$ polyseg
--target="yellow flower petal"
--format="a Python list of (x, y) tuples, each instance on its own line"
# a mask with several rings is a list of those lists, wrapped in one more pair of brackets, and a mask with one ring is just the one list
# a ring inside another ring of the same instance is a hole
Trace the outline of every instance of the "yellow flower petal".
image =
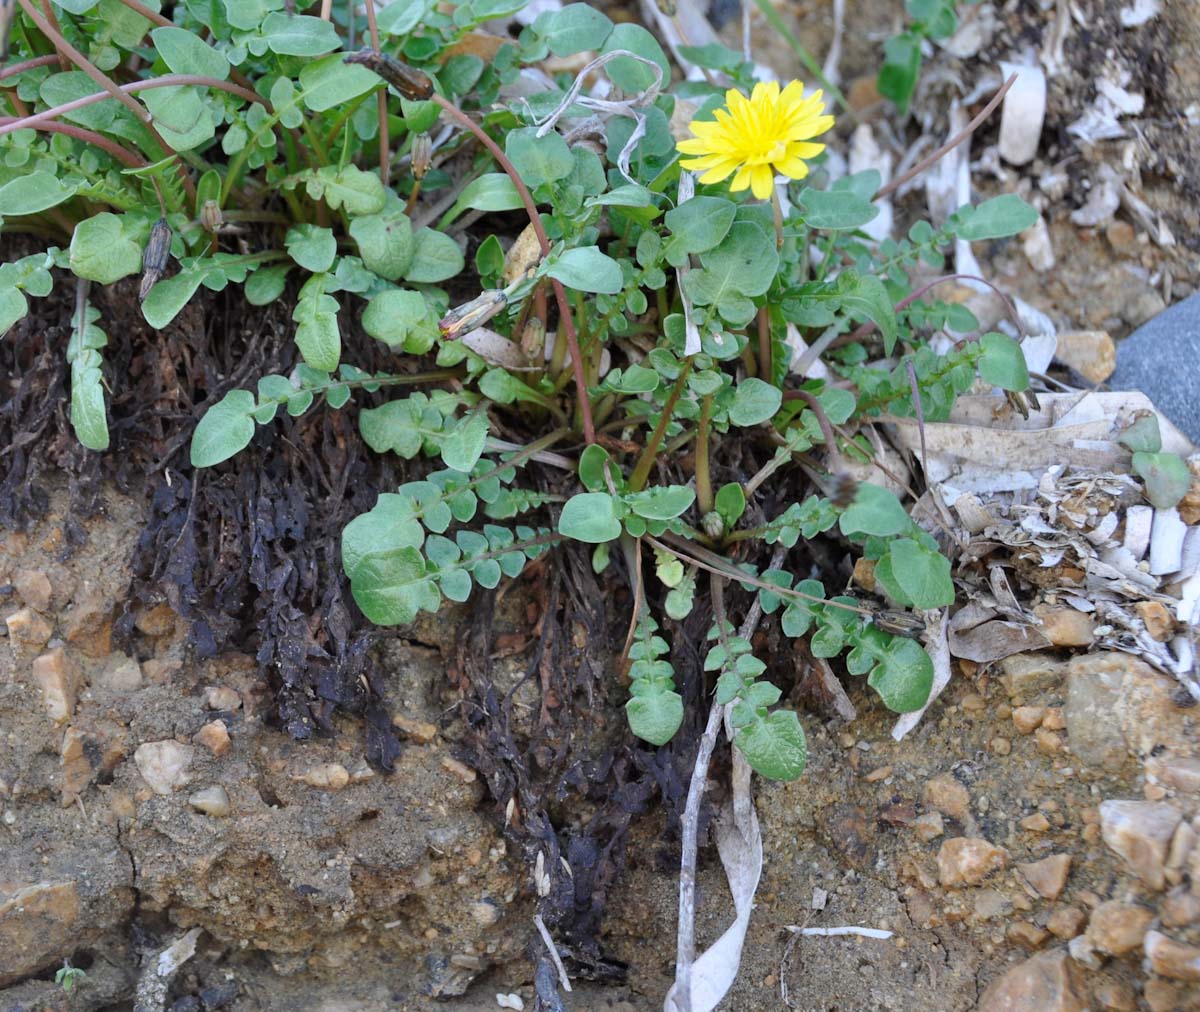
[(751, 170), (751, 188), (754, 196), (761, 200), (766, 200), (771, 196), (774, 188), (774, 174), (769, 166), (758, 166)]
[(683, 168), (703, 173), (700, 182), (707, 184), (719, 182), (731, 176), (730, 188), (734, 193), (750, 189), (760, 200), (771, 196), (776, 173), (796, 179), (803, 178), (808, 174), (807, 160), (820, 154), (826, 145), (810, 141), (829, 130), (834, 124), (834, 117), (826, 114), (822, 91), (805, 96), (803, 83), (792, 81), (782, 88), (778, 82), (758, 82), (749, 96), (735, 89), (727, 90), (725, 106), (714, 111), (713, 119), (689, 123), (692, 136), (677, 143), (676, 148), (685, 158), (680, 163)]

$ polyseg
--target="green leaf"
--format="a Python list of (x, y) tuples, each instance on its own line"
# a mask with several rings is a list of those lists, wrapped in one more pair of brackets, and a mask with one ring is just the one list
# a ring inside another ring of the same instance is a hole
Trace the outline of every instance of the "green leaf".
[(1015, 235), (1034, 225), (1038, 217), (1038, 212), (1018, 196), (1010, 193), (992, 198), (974, 208), (964, 208), (957, 212), (954, 230), (957, 238), (972, 241), (1000, 238)]
[(247, 278), (244, 288), (246, 299), (250, 304), (260, 306), (269, 304), (279, 298), (284, 289), (290, 265), (280, 264), (259, 268)]
[(170, 324), (195, 293), (204, 279), (206, 271), (198, 267), (186, 268), (173, 277), (158, 281), (147, 295), (141, 306), (144, 318), (151, 327), (161, 330)]
[(356, 218), (350, 223), (349, 233), (358, 245), (360, 255), (365, 266), (380, 277), (390, 281), (396, 281), (402, 278), (411, 265), (416, 247), (410, 220), (401, 210), (394, 210)]
[(594, 50), (603, 43), (614, 27), (610, 19), (590, 4), (574, 3), (557, 10), (543, 11), (534, 21), (533, 32), (547, 43), (550, 53), (557, 57), (564, 57), (587, 50)]
[(1020, 346), (1014, 339), (1003, 334), (994, 332), (983, 335), (980, 341), (983, 350), (978, 362), (979, 374), (985, 381), (1008, 391), (1018, 392), (1026, 390), (1029, 386), (1029, 377), (1026, 361)]
[(305, 65), (298, 76), (304, 104), (313, 112), (322, 112), (342, 106), (379, 85), (380, 77), (363, 65), (345, 63), (342, 54), (334, 53)]
[(321, 293), (299, 299), (292, 316), (298, 327), (294, 338), (307, 366), (326, 372), (336, 371), (340, 358), (341, 343), (337, 317), (338, 303), (331, 295)]
[(1181, 457), (1171, 453), (1152, 453), (1143, 451), (1133, 454), (1132, 470), (1146, 481), (1146, 498), (1157, 508), (1168, 509), (1178, 504), (1191, 486), (1192, 478), (1186, 463)]
[(178, 27), (157, 27), (150, 34), (156, 50), (170, 69), (177, 74), (197, 75), (224, 80), (229, 76), (230, 64), (221, 53), (204, 42), (194, 33)]
[(508, 131), (505, 141), (505, 153), (527, 185), (532, 189), (547, 183), (552, 183), (569, 175), (574, 168), (575, 163), (570, 148), (563, 136), (553, 131), (539, 138), (535, 127), (527, 127)]
[(193, 433), (190, 452), (190, 460), (193, 467), (201, 468), (214, 466), (230, 458), (247, 446), (253, 437), (256, 426), (251, 414), (255, 408), (255, 397), (250, 391), (235, 389), (228, 392), (223, 399), (208, 409)]
[(421, 610), (434, 611), (439, 607), (441, 597), (428, 572), (425, 561), (418, 548), (406, 546), (371, 553), (360, 560), (351, 574), (351, 589), (356, 603), (370, 621), (380, 625), (394, 625), (412, 623)]
[(28, 302), (23, 292), (16, 288), (5, 288), (0, 290), (0, 339), (4, 336), (13, 325), (24, 317), (28, 311)]
[(1132, 452), (1158, 453), (1161, 449), (1161, 432), (1157, 416), (1152, 412), (1143, 412), (1121, 433), (1118, 442)]
[(879, 209), (869, 201), (849, 191), (822, 191), (809, 188), (803, 191), (799, 199), (805, 223), (812, 228), (828, 230), (856, 229), (868, 223), (878, 215)]
[(266, 16), (261, 25), (261, 32), (266, 38), (268, 48), (275, 54), (308, 57), (319, 56), (340, 48), (341, 42), (332, 23), (317, 17), (286, 12), (274, 11)]
[(686, 486), (658, 486), (642, 492), (628, 493), (624, 496), (624, 502), (634, 514), (648, 520), (669, 520), (680, 516), (690, 508), (695, 499), (695, 490)]
[(706, 252), (719, 244), (728, 233), (733, 223), (737, 208), (733, 202), (724, 198), (712, 196), (695, 196), (666, 213), (664, 220), (673, 237), (673, 245), (688, 254)]
[(919, 38), (908, 33), (886, 39), (884, 46), (884, 63), (877, 76), (877, 87), (881, 95), (893, 101), (902, 117), (907, 115), (909, 103), (914, 92), (922, 61)]
[(142, 265), (142, 246), (127, 229), (130, 224), (129, 216), (117, 216), (106, 211), (77, 223), (70, 246), (69, 267), (76, 276), (102, 284), (110, 284), (124, 277), (140, 272)]
[(411, 496), (392, 493), (381, 493), (372, 509), (349, 522), (342, 532), (342, 555), (343, 569), (348, 576), (352, 576), (359, 563), (368, 555), (398, 547), (420, 547), (426, 538), (425, 531), (416, 516), (418, 505)]
[(659, 81), (664, 89), (670, 82), (670, 70), (666, 57), (654, 36), (642, 26), (628, 21), (615, 26), (605, 40), (600, 50), (601, 55), (617, 50), (626, 50), (660, 67), (661, 74), (656, 74), (651, 66), (629, 57), (618, 57), (606, 65), (604, 69), (611, 81), (628, 94), (632, 94), (644, 91)]
[(954, 588), (949, 560), (937, 552), (911, 539), (901, 538), (890, 542), (888, 551), (892, 576), (916, 609), (925, 610), (948, 606), (954, 603)]
[(173, 86), (144, 91), (141, 96), (154, 119), (155, 125), (166, 142), (175, 150), (189, 150), (205, 145), (215, 134), (215, 124), (211, 110), (205, 101), (205, 95), (198, 87), (186, 86)]
[(425, 0), (396, 0), (382, 9), (378, 15), (378, 30), (384, 34), (397, 36), (406, 35), (419, 25), (427, 12), (430, 4)]
[(523, 203), (511, 178), (505, 173), (485, 173), (471, 181), (462, 191), (452, 207), (446, 213), (439, 223), (439, 228), (445, 228), (451, 223), (464, 211), (470, 209), (485, 211), (500, 211), (521, 208)]
[(476, 411), (457, 423), (446, 435), (441, 447), (441, 456), (447, 467), (469, 474), (482, 454), (488, 433), (489, 426), (486, 411)]
[(729, 409), (729, 419), (732, 424), (742, 427), (752, 426), (769, 420), (776, 414), (782, 403), (782, 393), (780, 389), (760, 379), (751, 377), (738, 384), (735, 393), (733, 403)]
[(71, 198), (76, 191), (76, 187), (65, 185), (52, 173), (42, 170), (36, 170), (26, 175), (17, 176), (0, 187), (0, 216), (16, 217), (35, 214), (60, 204)]
[(627, 701), (625, 709), (630, 728), (637, 737), (656, 746), (664, 745), (671, 740), (682, 723), (684, 712), (682, 699), (676, 691), (666, 691), (646, 696), (634, 696)]
[(807, 758), (807, 746), (805, 736), (796, 714), (789, 710), (777, 710), (764, 716), (758, 716), (736, 732), (734, 743), (744, 755), (752, 768), (761, 775), (770, 779), (788, 781), (796, 779), (803, 773)]
[(888, 708), (897, 713), (915, 712), (925, 705), (931, 692), (934, 674), (932, 662), (925, 650), (915, 641), (897, 636), (892, 639), (885, 658), (874, 669), (868, 677), (868, 683), (877, 693)]
[(614, 487), (620, 490), (624, 484), (624, 479), (619, 470), (611, 460), (609, 452), (598, 444), (591, 444), (580, 454), (578, 469), (580, 481), (588, 491), (601, 492), (608, 488), (608, 479), (612, 480)]
[(463, 254), (453, 239), (447, 235), (429, 228), (423, 228), (415, 233), (412, 260), (404, 275), (405, 280), (414, 283), (437, 283), (453, 277), (460, 273), (465, 265)]
[(422, 294), (416, 291), (388, 290), (375, 295), (369, 302), (362, 318), (363, 327), (370, 336), (394, 348), (401, 348), (411, 354), (422, 354), (430, 349), (435, 342), (438, 334), (437, 324)]
[(688, 271), (684, 276), (685, 288), (695, 304), (700, 306), (717, 305), (723, 300), (732, 296), (743, 299), (764, 294), (769, 288), (778, 268), (779, 259), (774, 242), (760, 226), (750, 221), (738, 221), (733, 224), (725, 238), (714, 248), (700, 255), (702, 269)]
[(865, 534), (883, 537), (893, 536), (911, 529), (913, 523), (894, 493), (880, 486), (864, 482), (859, 485), (854, 501), (842, 514), (839, 521), (839, 528), (844, 535)]
[(560, 281), (569, 288), (585, 292), (608, 294), (615, 294), (621, 291), (623, 286), (622, 272), (618, 263), (603, 253), (595, 246), (568, 249), (551, 261), (545, 271), (547, 275)]
[(876, 323), (885, 340), (885, 352), (890, 355), (898, 336), (895, 312), (886, 288), (879, 278), (872, 276), (861, 276), (852, 271), (844, 271), (838, 277), (835, 287), (836, 296), (843, 307), (853, 310)]
[(70, 418), (73, 430), (82, 445), (89, 449), (100, 451), (108, 449), (110, 441), (106, 418), (103, 387), (99, 368), (72, 369), (72, 381)]
[(577, 494), (565, 503), (558, 522), (558, 532), (568, 538), (590, 544), (597, 544), (614, 540), (621, 535), (621, 525), (618, 518), (616, 504), (612, 496), (606, 493), (590, 492)]
[(290, 227), (285, 238), (285, 245), (289, 255), (298, 265), (315, 274), (328, 271), (332, 265), (338, 248), (332, 229), (311, 224), (300, 224)]
[(725, 524), (727, 530), (731, 530), (737, 523), (745, 512), (746, 504), (746, 498), (742, 485), (737, 483), (728, 483), (720, 488), (716, 494), (714, 502), (715, 511), (720, 515)]
[(352, 164), (341, 167), (325, 165), (306, 180), (306, 192), (312, 199), (323, 199), (332, 210), (344, 209), (350, 216), (372, 215), (383, 210), (386, 200), (387, 190), (376, 174), (363, 170)]

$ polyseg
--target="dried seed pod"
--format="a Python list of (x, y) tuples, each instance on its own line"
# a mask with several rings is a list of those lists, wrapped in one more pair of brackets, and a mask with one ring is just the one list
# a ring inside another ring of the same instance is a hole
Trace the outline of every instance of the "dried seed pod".
[(432, 139), (428, 132), (423, 132), (416, 135), (413, 140), (411, 156), (411, 169), (413, 177), (417, 180), (423, 179), (431, 167), (432, 156), (433, 152)]
[(411, 101), (422, 101), (430, 99), (434, 93), (433, 81), (427, 75), (410, 67), (389, 55), (372, 49), (364, 49), (343, 58), (345, 63), (362, 65), (373, 71), (393, 87), (405, 98)]
[(438, 324), (443, 337), (453, 340), (465, 333), (481, 326), (504, 309), (507, 304), (507, 297), (503, 289), (493, 289), (482, 292), (476, 299), (448, 311)]
[(203, 202), (200, 214), (200, 224), (207, 232), (214, 233), (224, 224), (223, 214), (219, 204), (214, 200), (210, 199)]
[(161, 218), (156, 221), (151, 230), (149, 238), (143, 254), (143, 270), (139, 290), (139, 301), (144, 300), (153, 286), (161, 277), (168, 263), (173, 233), (165, 218)]

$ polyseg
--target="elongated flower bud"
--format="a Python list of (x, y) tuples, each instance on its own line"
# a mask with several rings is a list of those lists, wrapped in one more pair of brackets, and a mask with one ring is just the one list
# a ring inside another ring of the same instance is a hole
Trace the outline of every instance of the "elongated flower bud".
[(139, 301), (144, 300), (153, 286), (161, 277), (168, 263), (173, 233), (165, 218), (161, 218), (156, 221), (151, 230), (149, 238), (143, 254), (143, 270), (139, 290)]
[(433, 150), (432, 145), (432, 139), (426, 131), (414, 136), (412, 147), (411, 158), (411, 169), (413, 177), (417, 180), (423, 179), (431, 167)]
[(490, 289), (483, 292), (476, 299), (448, 311), (439, 323), (439, 328), (444, 338), (452, 340), (456, 339), (464, 333), (479, 327), (502, 311), (507, 304), (507, 297), (503, 289)]
[(209, 199), (202, 206), (200, 216), (200, 224), (207, 231), (214, 234), (224, 222), (222, 210), (216, 201)]
[(373, 71), (399, 92), (403, 97), (412, 101), (428, 100), (434, 93), (433, 82), (427, 75), (410, 67), (391, 56), (373, 49), (364, 49), (343, 58), (345, 63), (362, 65)]

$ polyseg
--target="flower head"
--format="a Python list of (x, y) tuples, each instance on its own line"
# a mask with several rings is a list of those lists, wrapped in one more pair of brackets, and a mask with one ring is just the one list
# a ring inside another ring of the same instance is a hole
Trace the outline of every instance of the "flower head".
[(826, 145), (810, 141), (829, 130), (835, 121), (833, 116), (823, 115), (825, 107), (820, 90), (805, 98), (802, 83), (794, 81), (781, 91), (777, 82), (756, 83), (750, 98), (731, 88), (726, 94), (726, 107), (715, 110), (715, 121), (693, 121), (688, 125), (694, 136), (678, 143), (677, 148), (682, 154), (692, 156), (681, 161), (683, 168), (704, 172), (699, 181), (706, 184), (719, 182), (734, 174), (730, 189), (735, 192), (750, 188), (756, 198), (765, 199), (771, 195), (776, 172), (797, 180), (809, 174), (806, 160), (819, 155)]

